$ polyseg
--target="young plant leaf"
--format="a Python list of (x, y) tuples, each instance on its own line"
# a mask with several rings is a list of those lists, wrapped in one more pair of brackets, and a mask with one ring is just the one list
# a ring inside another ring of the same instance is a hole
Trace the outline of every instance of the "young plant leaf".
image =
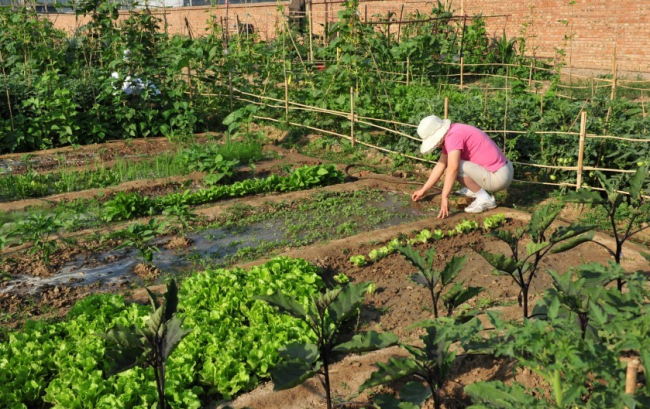
[(350, 341), (337, 345), (333, 350), (334, 352), (351, 353), (360, 353), (385, 348), (394, 345), (398, 343), (398, 338), (394, 334), (388, 333), (378, 333), (374, 331), (368, 331), (370, 332), (361, 333), (354, 336)]
[(479, 251), (479, 254), (493, 267), (500, 272), (504, 272), (508, 274), (512, 274), (517, 268), (517, 264), (515, 260), (502, 254), (496, 254), (485, 251)]
[(455, 256), (446, 264), (441, 273), (441, 282), (444, 287), (453, 281), (459, 273), (465, 264), (467, 260), (467, 256)]
[(302, 319), (306, 314), (305, 310), (302, 305), (292, 298), (285, 295), (281, 293), (276, 293), (269, 296), (260, 296), (256, 297), (256, 298), (267, 302), (279, 308), (283, 312), (292, 316), (296, 318)]

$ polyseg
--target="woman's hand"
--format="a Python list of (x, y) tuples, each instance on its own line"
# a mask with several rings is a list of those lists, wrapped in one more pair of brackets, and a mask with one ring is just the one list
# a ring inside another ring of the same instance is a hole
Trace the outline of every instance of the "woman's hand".
[(448, 200), (445, 196), (441, 198), (440, 206), (440, 210), (437, 217), (440, 218), (445, 218), (449, 215), (448, 206)]
[(412, 201), (417, 201), (421, 199), (426, 194), (426, 190), (424, 189), (419, 189), (413, 193), (411, 197)]

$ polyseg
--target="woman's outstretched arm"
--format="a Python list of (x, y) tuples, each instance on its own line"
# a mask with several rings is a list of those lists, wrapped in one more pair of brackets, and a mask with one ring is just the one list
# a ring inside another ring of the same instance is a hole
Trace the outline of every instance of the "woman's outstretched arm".
[(447, 166), (447, 155), (441, 153), (440, 159), (434, 167), (427, 181), (422, 188), (416, 191), (412, 195), (412, 200), (415, 201), (419, 200), (425, 195), (428, 190), (436, 184), (441, 177), (445, 170)]

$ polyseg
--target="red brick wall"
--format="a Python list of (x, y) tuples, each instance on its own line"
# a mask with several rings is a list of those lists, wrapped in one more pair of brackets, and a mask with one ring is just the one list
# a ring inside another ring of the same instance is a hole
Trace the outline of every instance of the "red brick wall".
[[(507, 36), (526, 36), (528, 53), (541, 57), (553, 58), (558, 48), (565, 50), (567, 64), (578, 71), (611, 72), (614, 51), (620, 73), (625, 72), (632, 75), (639, 72), (650, 72), (650, 0), (450, 0), (456, 13), (491, 15), (500, 16), (487, 18), (487, 29), (493, 35), (500, 36), (504, 30)], [(168, 9), (155, 11), (167, 22), (167, 28), (170, 33), (188, 34), (188, 26), (194, 35), (200, 35), (205, 32), (210, 15), (218, 20), (228, 18), (230, 29), (235, 29), (237, 21), (253, 24), (263, 39), (272, 38), (276, 29), (283, 21), (275, 3), (252, 4), (211, 7), (192, 7)], [(403, 0), (399, 1), (361, 1), (359, 11), (362, 17), (367, 13), (370, 18), (376, 14), (385, 15), (391, 10), (398, 17), (403, 7), (404, 16), (417, 10), (425, 13), (431, 10), (432, 2)], [(324, 0), (313, 0), (313, 21), (315, 32), (321, 32), (326, 16), (330, 22), (336, 20), (336, 12), (342, 7), (342, 3), (324, 4)], [(56, 26), (71, 31), (84, 22), (70, 15), (50, 15)]]

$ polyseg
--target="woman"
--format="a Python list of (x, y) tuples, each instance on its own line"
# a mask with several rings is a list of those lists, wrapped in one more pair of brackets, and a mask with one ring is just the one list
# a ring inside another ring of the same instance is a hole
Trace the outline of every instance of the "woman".
[(421, 151), (425, 155), (440, 146), (442, 150), (441, 156), (423, 187), (412, 194), (412, 201), (420, 200), (430, 188), (436, 184), (443, 174), (445, 175), (438, 218), (444, 218), (448, 216), (448, 197), (451, 192), (454, 182), (458, 179), (464, 187), (455, 193), (476, 199), (464, 209), (467, 213), (479, 213), (496, 207), (495, 198), (489, 192), (494, 192), (506, 189), (511, 183), (514, 173), (512, 164), (505, 156), (489, 136), (479, 129), (469, 125), (457, 123), (452, 124), (448, 119), (442, 120), (433, 114), (421, 120), (417, 132), (422, 140)]

